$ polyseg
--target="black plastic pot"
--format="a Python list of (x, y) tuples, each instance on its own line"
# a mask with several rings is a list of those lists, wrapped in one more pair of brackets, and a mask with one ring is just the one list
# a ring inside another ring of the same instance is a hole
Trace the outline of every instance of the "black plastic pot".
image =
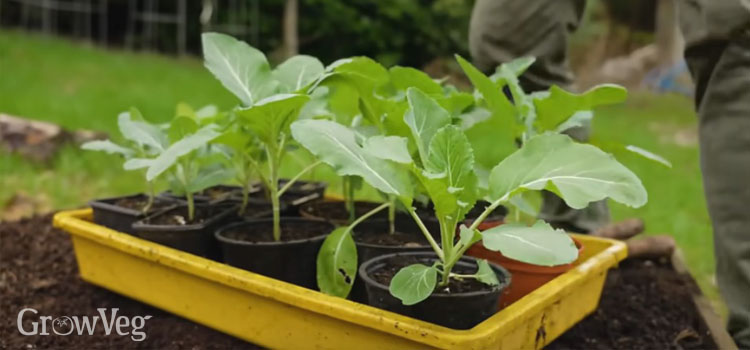
[(231, 233), (241, 229), (243, 234), (253, 237), (270, 237), (273, 223), (272, 219), (262, 219), (230, 224), (221, 228), (215, 232), (215, 237), (220, 243), (223, 259), (227, 264), (263, 275), (312, 289), (316, 289), (316, 258), (323, 241), (328, 234), (335, 229), (333, 224), (323, 221), (300, 218), (293, 218), (281, 217), (282, 239), (284, 231), (301, 226), (316, 226), (315, 230), (321, 233), (311, 238), (283, 241), (259, 241), (253, 242), (234, 238)]
[(154, 203), (151, 210), (146, 213), (142, 211), (119, 206), (115, 203), (123, 199), (136, 199), (147, 200), (148, 196), (144, 194), (137, 194), (133, 195), (93, 200), (89, 203), (93, 210), (93, 218), (95, 223), (117, 231), (132, 234), (134, 231), (132, 227), (133, 223), (142, 219), (149, 215), (154, 214), (165, 209), (176, 206), (176, 203), (172, 200), (158, 197), (154, 198)]
[(213, 234), (216, 229), (226, 224), (237, 211), (235, 205), (197, 205), (195, 209), (196, 218), (202, 218), (201, 222), (193, 224), (179, 225), (167, 225), (154, 223), (160, 216), (177, 215), (187, 218), (187, 205), (182, 205), (162, 211), (133, 224), (135, 235), (144, 239), (177, 249), (190, 253), (216, 260), (220, 259), (220, 250)]
[[(420, 229), (411, 217), (396, 216), (395, 225), (396, 231), (414, 236), (414, 241), (422, 242), (423, 244), (419, 246), (402, 246), (368, 243), (357, 241), (361, 236), (372, 233), (388, 232), (390, 224), (388, 220), (378, 219), (367, 220), (358, 225), (354, 230), (352, 235), (357, 248), (357, 260), (360, 265), (366, 261), (384, 255), (397, 253), (420, 252), (429, 252), (433, 251)], [(348, 299), (362, 303), (367, 303), (367, 296), (364, 281), (357, 275)], [(440, 225), (437, 219), (431, 219), (421, 218), (429, 232), (433, 234), (433, 238), (440, 244)]]
[[(358, 261), (361, 263), (376, 257), (388, 254), (422, 251), (432, 251), (432, 249), (418, 226), (411, 217), (405, 217), (397, 216), (395, 223), (395, 228), (397, 232), (414, 236), (414, 241), (421, 242), (422, 246), (401, 246), (367, 243), (362, 242), (358, 239), (364, 235), (372, 233), (389, 232), (389, 221), (381, 219), (373, 219), (364, 221), (355, 228), (352, 234), (357, 247)], [(432, 235), (438, 244), (440, 244), (440, 225), (438, 219), (421, 218), (425, 226)]]
[[(409, 306), (403, 305), (401, 301), (390, 294), (389, 287), (376, 281), (371, 277), (371, 273), (383, 268), (391, 261), (400, 257), (415, 257), (419, 262), (429, 266), (439, 258), (433, 253), (416, 252), (384, 255), (365, 262), (360, 266), (358, 273), (365, 283), (369, 305), (454, 329), (470, 329), (496, 313), (498, 308), (498, 300), (502, 292), (510, 283), (510, 275), (505, 269), (498, 265), (489, 263), (501, 283), (490, 290), (450, 294), (436, 292), (422, 302)], [(454, 267), (453, 271), (463, 273), (475, 273), (477, 268), (475, 259), (467, 257), (462, 257)]]

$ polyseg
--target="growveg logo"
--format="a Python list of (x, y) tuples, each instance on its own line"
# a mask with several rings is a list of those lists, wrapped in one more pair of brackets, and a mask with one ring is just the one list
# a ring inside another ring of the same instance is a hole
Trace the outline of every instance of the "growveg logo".
[[(38, 311), (32, 308), (24, 308), (18, 313), (17, 322), (18, 331), (24, 336), (44, 336), (55, 335), (59, 336), (80, 335), (92, 335), (96, 332), (102, 332), (108, 336), (114, 333), (120, 336), (129, 336), (134, 341), (139, 342), (146, 339), (146, 333), (142, 330), (145, 326), (146, 320), (151, 319), (152, 315), (128, 317), (117, 315), (119, 308), (110, 309), (107, 315), (107, 308), (98, 308), (99, 315), (91, 316), (61, 316), (54, 318), (50, 316), (38, 316)], [(24, 320), (32, 321), (24, 323)]]

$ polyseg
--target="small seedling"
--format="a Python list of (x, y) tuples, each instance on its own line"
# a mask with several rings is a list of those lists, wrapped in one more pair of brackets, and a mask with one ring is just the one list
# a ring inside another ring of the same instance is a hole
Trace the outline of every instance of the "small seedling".
[[(144, 158), (157, 155), (159, 153), (164, 151), (167, 144), (167, 138), (165, 133), (155, 125), (148, 123), (136, 108), (131, 108), (130, 111), (118, 114), (118, 125), (120, 133), (125, 142), (121, 144), (116, 143), (110, 140), (96, 140), (87, 142), (82, 145), (82, 149), (100, 151), (123, 156), (125, 160), (124, 167), (125, 170), (134, 170), (143, 169), (140, 167), (134, 167), (131, 160), (135, 158)], [(155, 178), (147, 178), (144, 170), (144, 177), (146, 180), (148, 199), (147, 204), (142, 208), (142, 212), (146, 213), (150, 210), (154, 202), (155, 195), (154, 186)]]
[[(256, 49), (243, 42), (226, 35), (215, 33), (204, 33), (202, 37), (203, 50), (205, 65), (218, 80), (241, 101), (241, 106), (233, 111), (238, 128), (233, 136), (236, 140), (232, 141), (239, 157), (243, 169), (253, 169), (268, 190), (273, 210), (273, 236), (276, 241), (281, 240), (280, 215), (280, 198), (299, 178), (319, 164), (318, 162), (311, 164), (289, 180), (283, 187), (279, 188), (281, 163), (290, 145), (289, 126), (298, 116), (302, 108), (310, 99), (308, 91), (324, 72), (324, 66), (315, 58), (302, 55), (291, 58), (272, 70), (264, 54)], [(258, 151), (248, 151), (248, 147), (257, 147)]]

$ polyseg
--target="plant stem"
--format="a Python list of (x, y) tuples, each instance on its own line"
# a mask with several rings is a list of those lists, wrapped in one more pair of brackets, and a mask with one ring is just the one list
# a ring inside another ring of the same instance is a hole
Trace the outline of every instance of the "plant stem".
[(439, 257), (441, 261), (445, 261), (443, 252), (439, 246), (435, 241), (417, 214), (413, 207), (409, 207), (407, 210), (412, 217), (413, 218), (423, 234), (430, 244), (432, 248)]
[[(316, 161), (305, 168), (296, 175), (290, 179), (288, 181), (278, 192), (279, 196), (283, 195), (297, 180), (306, 173), (308, 172), (318, 165), (322, 163), (322, 161)], [(278, 177), (276, 180), (278, 181)]]
[(148, 189), (148, 199), (147, 203), (142, 210), (143, 214), (148, 213), (151, 209), (154, 203), (155, 193), (153, 183), (152, 181), (147, 181)]
[(379, 206), (371, 210), (365, 214), (364, 214), (350, 224), (348, 230), (350, 230), (351, 231), (354, 227), (385, 208), (391, 206), (391, 203), (384, 203)]
[(249, 198), (249, 186), (248, 181), (244, 181), (242, 187), (242, 203), (239, 212), (240, 215), (244, 214), (246, 210)]
[[(439, 217), (438, 219), (440, 223), (441, 237), (441, 244), (444, 255), (443, 260), (444, 263), (452, 260), (452, 251), (453, 239), (454, 233), (449, 231), (449, 224), (444, 217)], [(440, 286), (444, 286), (448, 285), (450, 272), (452, 268), (452, 264), (445, 264), (443, 267), (443, 272), (441, 278)]]
[(487, 207), (485, 209), (479, 217), (477, 217), (469, 228), (470, 230), (474, 230), (503, 202), (507, 200), (507, 193), (506, 195), (497, 200)]
[(195, 207), (194, 202), (193, 193), (189, 191), (186, 191), (186, 195), (188, 207), (188, 219), (191, 223), (194, 219), (195, 213)]
[(391, 204), (389, 208), (388, 214), (389, 226), (389, 233), (394, 235), (395, 231), (395, 219), (396, 199), (394, 195), (389, 195), (389, 203)]
[[(278, 177), (279, 159), (266, 147), (266, 152), (268, 157), (270, 178), (268, 183), (267, 183), (270, 193), (273, 215), (273, 235), (274, 241), (281, 241), (280, 216), (280, 193), (278, 185)], [(286, 185), (284, 189), (287, 189)]]

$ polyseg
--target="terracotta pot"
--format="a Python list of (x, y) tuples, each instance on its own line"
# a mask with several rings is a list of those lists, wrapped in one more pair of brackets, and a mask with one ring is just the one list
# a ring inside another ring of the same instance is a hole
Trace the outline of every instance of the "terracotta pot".
[[(467, 255), (488, 260), (490, 262), (501, 265), (511, 273), (512, 279), (510, 286), (504, 290), (503, 294), (500, 299), (499, 307), (501, 309), (520, 299), (556, 277), (568, 271), (574, 267), (575, 263), (553, 266), (539, 266), (521, 262), (504, 256), (499, 252), (489, 250), (484, 247), (480, 241), (467, 250)], [(582, 255), (584, 247), (579, 241), (574, 238), (573, 239), (578, 249), (578, 257)], [(481, 228), (480, 224), (480, 230), (486, 229), (491, 227)]]

